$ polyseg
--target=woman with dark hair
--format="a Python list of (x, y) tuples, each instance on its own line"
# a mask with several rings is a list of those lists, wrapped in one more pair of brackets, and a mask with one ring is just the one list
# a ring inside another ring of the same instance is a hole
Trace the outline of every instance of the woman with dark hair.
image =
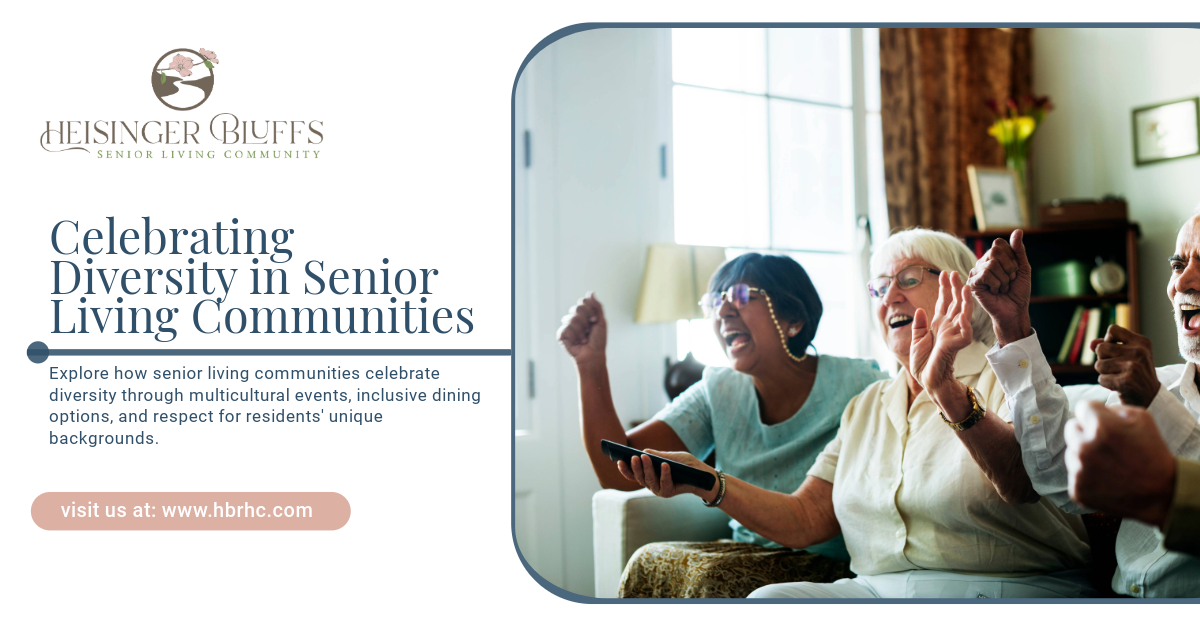
[[(714, 274), (701, 306), (728, 358), (730, 367), (706, 367), (702, 378), (649, 421), (626, 433), (614, 409), (606, 365), (606, 324), (601, 304), (590, 294), (572, 307), (557, 334), (560, 342), (576, 362), (580, 383), (583, 443), (602, 487), (636, 491), (641, 485), (624, 477), (600, 449), (602, 438), (642, 450), (686, 451), (703, 460), (716, 450), (717, 468), (769, 490), (791, 491), (804, 480), (805, 473), (837, 431), (840, 417), (849, 400), (875, 381), (888, 378), (874, 362), (808, 353), (822, 314), (822, 303), (805, 270), (790, 257), (748, 253), (727, 262)], [(809, 552), (791, 552), (746, 529), (736, 521), (731, 521), (734, 543), (658, 543), (645, 546), (632, 558), (622, 580), (621, 595), (670, 597), (702, 595), (740, 597), (765, 584), (796, 579), (799, 575), (826, 582), (845, 576), (848, 557), (841, 537), (806, 548)], [(676, 576), (663, 578), (665, 564), (683, 565)]]

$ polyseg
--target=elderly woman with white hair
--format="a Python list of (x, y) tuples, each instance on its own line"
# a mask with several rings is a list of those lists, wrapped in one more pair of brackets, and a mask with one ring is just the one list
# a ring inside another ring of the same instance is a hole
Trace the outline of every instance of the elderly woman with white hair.
[(756, 533), (787, 547), (806, 547), (843, 533), (856, 578), (824, 584), (802, 582), (770, 585), (756, 590), (750, 597), (857, 598), (945, 597), (1075, 597), (1095, 594), (1083, 570), (1090, 554), (1082, 519), (1062, 512), (1035, 493), (1024, 468), (1001, 388), (984, 356), (993, 336), (988, 317), (962, 282), (977, 260), (963, 243), (949, 234), (919, 228), (892, 235), (872, 256), (869, 289), (884, 339), (903, 367), (896, 377), (872, 384), (847, 405), (837, 433), (792, 495), (762, 489), (710, 468), (686, 453), (654, 453), (714, 474), (718, 480), (710, 491), (672, 482), (667, 464), (656, 470), (645, 455), (617, 465), (623, 474), (666, 498), (687, 491), (720, 508)]

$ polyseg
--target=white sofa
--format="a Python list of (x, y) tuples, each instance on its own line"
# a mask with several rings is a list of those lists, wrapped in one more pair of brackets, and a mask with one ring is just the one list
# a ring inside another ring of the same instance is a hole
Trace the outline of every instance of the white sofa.
[(624, 569), (629, 559), (638, 548), (651, 542), (672, 541), (710, 541), (731, 537), (730, 518), (718, 509), (705, 507), (699, 499), (692, 495), (680, 495), (670, 499), (656, 497), (646, 489), (629, 492), (608, 489), (597, 492), (593, 497), (593, 524), (595, 596), (599, 598), (614, 598)]

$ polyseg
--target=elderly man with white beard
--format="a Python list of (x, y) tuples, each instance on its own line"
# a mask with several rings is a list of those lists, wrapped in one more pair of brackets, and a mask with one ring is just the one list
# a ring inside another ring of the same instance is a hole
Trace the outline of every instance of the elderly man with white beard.
[[(1069, 513), (1099, 510), (1124, 518), (1116, 540), (1117, 569), (1112, 582), (1113, 591), (1124, 596), (1167, 598), (1200, 596), (1200, 440), (1200, 372), (1200, 213), (1185, 223), (1178, 236), (1167, 293), (1173, 303), (1183, 364), (1155, 368), (1149, 339), (1116, 325), (1110, 326), (1104, 338), (1093, 341), (1100, 386), (1109, 390), (1106, 404), (1079, 402), (1075, 419), (1071, 417), (1066, 391), (1056, 383), (1031, 324), (1028, 309), (1032, 279), (1020, 229), (1013, 232), (1011, 243), (998, 238), (972, 271), (968, 284), (992, 320), (998, 342), (986, 356), (1005, 392), (1024, 465), (1036, 491)], [(1099, 387), (1077, 387), (1073, 394), (1096, 399)]]

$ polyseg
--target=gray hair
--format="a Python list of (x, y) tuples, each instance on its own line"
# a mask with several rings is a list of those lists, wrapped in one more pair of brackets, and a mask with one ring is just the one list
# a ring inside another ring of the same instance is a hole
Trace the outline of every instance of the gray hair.
[[(890, 235), (871, 255), (870, 266), (872, 278), (883, 274), (883, 269), (902, 259), (910, 258), (923, 260), (932, 266), (944, 271), (957, 271), (964, 282), (977, 261), (976, 257), (963, 241), (946, 232), (917, 228), (913, 228)], [(994, 344), (995, 340), (990, 317), (976, 300), (972, 317), (972, 326), (974, 339), (988, 345)]]

